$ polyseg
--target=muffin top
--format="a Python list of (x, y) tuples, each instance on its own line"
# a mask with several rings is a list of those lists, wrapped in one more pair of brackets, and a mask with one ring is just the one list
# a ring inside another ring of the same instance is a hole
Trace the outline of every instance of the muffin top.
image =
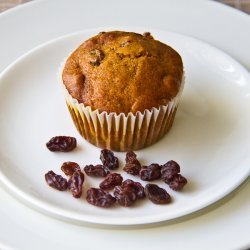
[(156, 108), (167, 103), (178, 94), (182, 80), (183, 74), (183, 64), (180, 55), (173, 49), (167, 45), (156, 40), (147, 32), (142, 35), (137, 33), (118, 31), (113, 31), (109, 32), (102, 32), (84, 42), (70, 55), (65, 64), (62, 75), (63, 82), (70, 95), (85, 105), (90, 106), (94, 110), (121, 113), (127, 114), (131, 111), (134, 115), (138, 110), (142, 112), (146, 109)]

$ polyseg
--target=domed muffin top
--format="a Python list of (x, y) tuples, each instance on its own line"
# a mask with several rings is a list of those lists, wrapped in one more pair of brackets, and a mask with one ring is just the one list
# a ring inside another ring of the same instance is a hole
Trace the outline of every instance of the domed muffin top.
[(156, 40), (147, 32), (142, 35), (137, 33), (118, 31), (112, 31), (110, 32), (102, 32), (86, 41), (82, 44), (70, 55), (65, 64), (62, 75), (63, 82), (70, 95), (85, 105), (90, 106), (94, 110), (121, 113), (127, 114), (131, 111), (134, 115), (138, 110), (142, 112), (146, 109), (156, 108), (167, 103), (178, 94), (182, 80), (183, 74), (183, 64), (180, 55), (173, 49), (167, 45)]

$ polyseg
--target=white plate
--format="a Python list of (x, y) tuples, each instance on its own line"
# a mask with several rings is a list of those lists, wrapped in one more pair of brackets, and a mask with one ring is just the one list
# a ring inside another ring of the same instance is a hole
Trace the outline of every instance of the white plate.
[[(44, 173), (51, 169), (60, 174), (61, 163), (69, 160), (79, 162), (82, 166), (92, 163), (98, 163), (100, 149), (89, 144), (79, 137), (73, 126), (62, 97), (60, 88), (56, 76), (59, 65), (68, 54), (85, 39), (104, 29), (85, 31), (66, 36), (45, 44), (33, 50), (17, 60), (2, 73), (0, 81), (0, 111), (1, 127), (0, 131), (1, 143), (0, 149), (1, 163), (1, 180), (11, 191), (28, 204), (42, 211), (66, 220), (116, 225), (129, 225), (150, 223), (168, 220), (182, 216), (198, 210), (218, 200), (236, 188), (249, 174), (250, 159), (248, 154), (249, 142), (249, 112), (250, 86), (248, 72), (230, 57), (212, 46), (195, 39), (182, 35), (156, 30), (150, 30), (156, 38), (170, 45), (179, 51), (183, 58), (186, 72), (186, 83), (184, 93), (174, 125), (170, 133), (159, 142), (148, 148), (138, 151), (138, 156), (145, 165), (153, 162), (164, 163), (169, 160), (173, 159), (181, 163), (183, 175), (187, 177), (189, 183), (183, 192), (178, 193), (170, 190), (163, 184), (172, 196), (174, 201), (168, 206), (157, 206), (145, 200), (133, 208), (116, 207), (112, 209), (103, 209), (91, 206), (83, 199), (77, 200), (72, 198), (70, 194), (50, 189), (44, 181)], [(46, 149), (45, 144), (50, 137), (61, 134), (77, 136), (79, 144), (78, 150), (65, 154), (51, 153)], [(98, 181), (86, 177), (86, 186), (97, 186)], [(124, 153), (117, 153), (119, 159), (124, 161)], [(131, 177), (121, 172), (124, 178)], [(132, 29), (142, 32), (146, 29)]]
[[(45, 41), (76, 31), (95, 27), (115, 25), (140, 26), (169, 30), (195, 37), (214, 45), (232, 56), (249, 69), (250, 65), (249, 47), (250, 41), (250, 33), (245, 31), (249, 28), (250, 16), (239, 11), (214, 1), (200, 0), (160, 0), (156, 1), (134, 0), (119, 1), (113, 0), (100, 1), (96, 0), (74, 0), (73, 6), (71, 0), (35, 0), (0, 14), (0, 33), (4, 34), (1, 38), (1, 50), (0, 71), (19, 56)], [(153, 241), (155, 249), (160, 249), (165, 245), (174, 250), (184, 249), (201, 249), (205, 250), (218, 249), (224, 250), (245, 249), (249, 248), (250, 214), (250, 203), (248, 197), (250, 190), (250, 183), (249, 178), (246, 184), (215, 204), (192, 215), (150, 228), (144, 224), (140, 229), (129, 226), (129, 230), (121, 230), (117, 227), (113, 230), (105, 230), (83, 226), (78, 226), (54, 219), (50, 216), (45, 216), (24, 205), (4, 191), (4, 185), (0, 186), (0, 218), (1, 222), (0, 249), (34, 250), (34, 244), (37, 250), (52, 249), (66, 250), (71, 249), (75, 250), (84, 248), (91, 249), (117, 249), (118, 244), (120, 249), (127, 249), (127, 244), (120, 243), (133, 242), (133, 247), (138, 249), (151, 250)], [(94, 14), (89, 10), (94, 10)]]

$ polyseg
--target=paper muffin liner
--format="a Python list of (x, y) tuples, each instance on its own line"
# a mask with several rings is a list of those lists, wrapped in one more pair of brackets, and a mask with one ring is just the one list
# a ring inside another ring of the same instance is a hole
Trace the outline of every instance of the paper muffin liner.
[(82, 103), (80, 103), (70, 95), (63, 83), (62, 82), (64, 94), (69, 111), (76, 127), (79, 133), (89, 142), (97, 147), (110, 149), (116, 151), (122, 151), (137, 150), (149, 146), (156, 142), (166, 134), (172, 126), (184, 85), (184, 76), (179, 91), (176, 97), (171, 100), (167, 105), (162, 105), (157, 108), (153, 108), (150, 110), (146, 109), (143, 113), (138, 111), (136, 114), (130, 113), (127, 114), (123, 113), (118, 114), (116, 113), (99, 112), (99, 110), (92, 110), (91, 106), (86, 106)]

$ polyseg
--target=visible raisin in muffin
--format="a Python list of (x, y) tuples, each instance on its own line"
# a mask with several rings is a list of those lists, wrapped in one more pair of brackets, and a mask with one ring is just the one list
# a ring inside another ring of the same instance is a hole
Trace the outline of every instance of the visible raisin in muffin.
[(76, 126), (81, 135), (94, 145), (119, 151), (134, 150), (150, 145), (163, 136), (171, 127), (184, 83), (183, 63), (180, 55), (168, 45), (154, 39), (148, 32), (143, 35), (131, 32), (112, 31), (110, 32), (102, 32), (81, 44), (70, 56), (65, 63), (62, 74), (62, 80), (65, 87), (67, 104)]

